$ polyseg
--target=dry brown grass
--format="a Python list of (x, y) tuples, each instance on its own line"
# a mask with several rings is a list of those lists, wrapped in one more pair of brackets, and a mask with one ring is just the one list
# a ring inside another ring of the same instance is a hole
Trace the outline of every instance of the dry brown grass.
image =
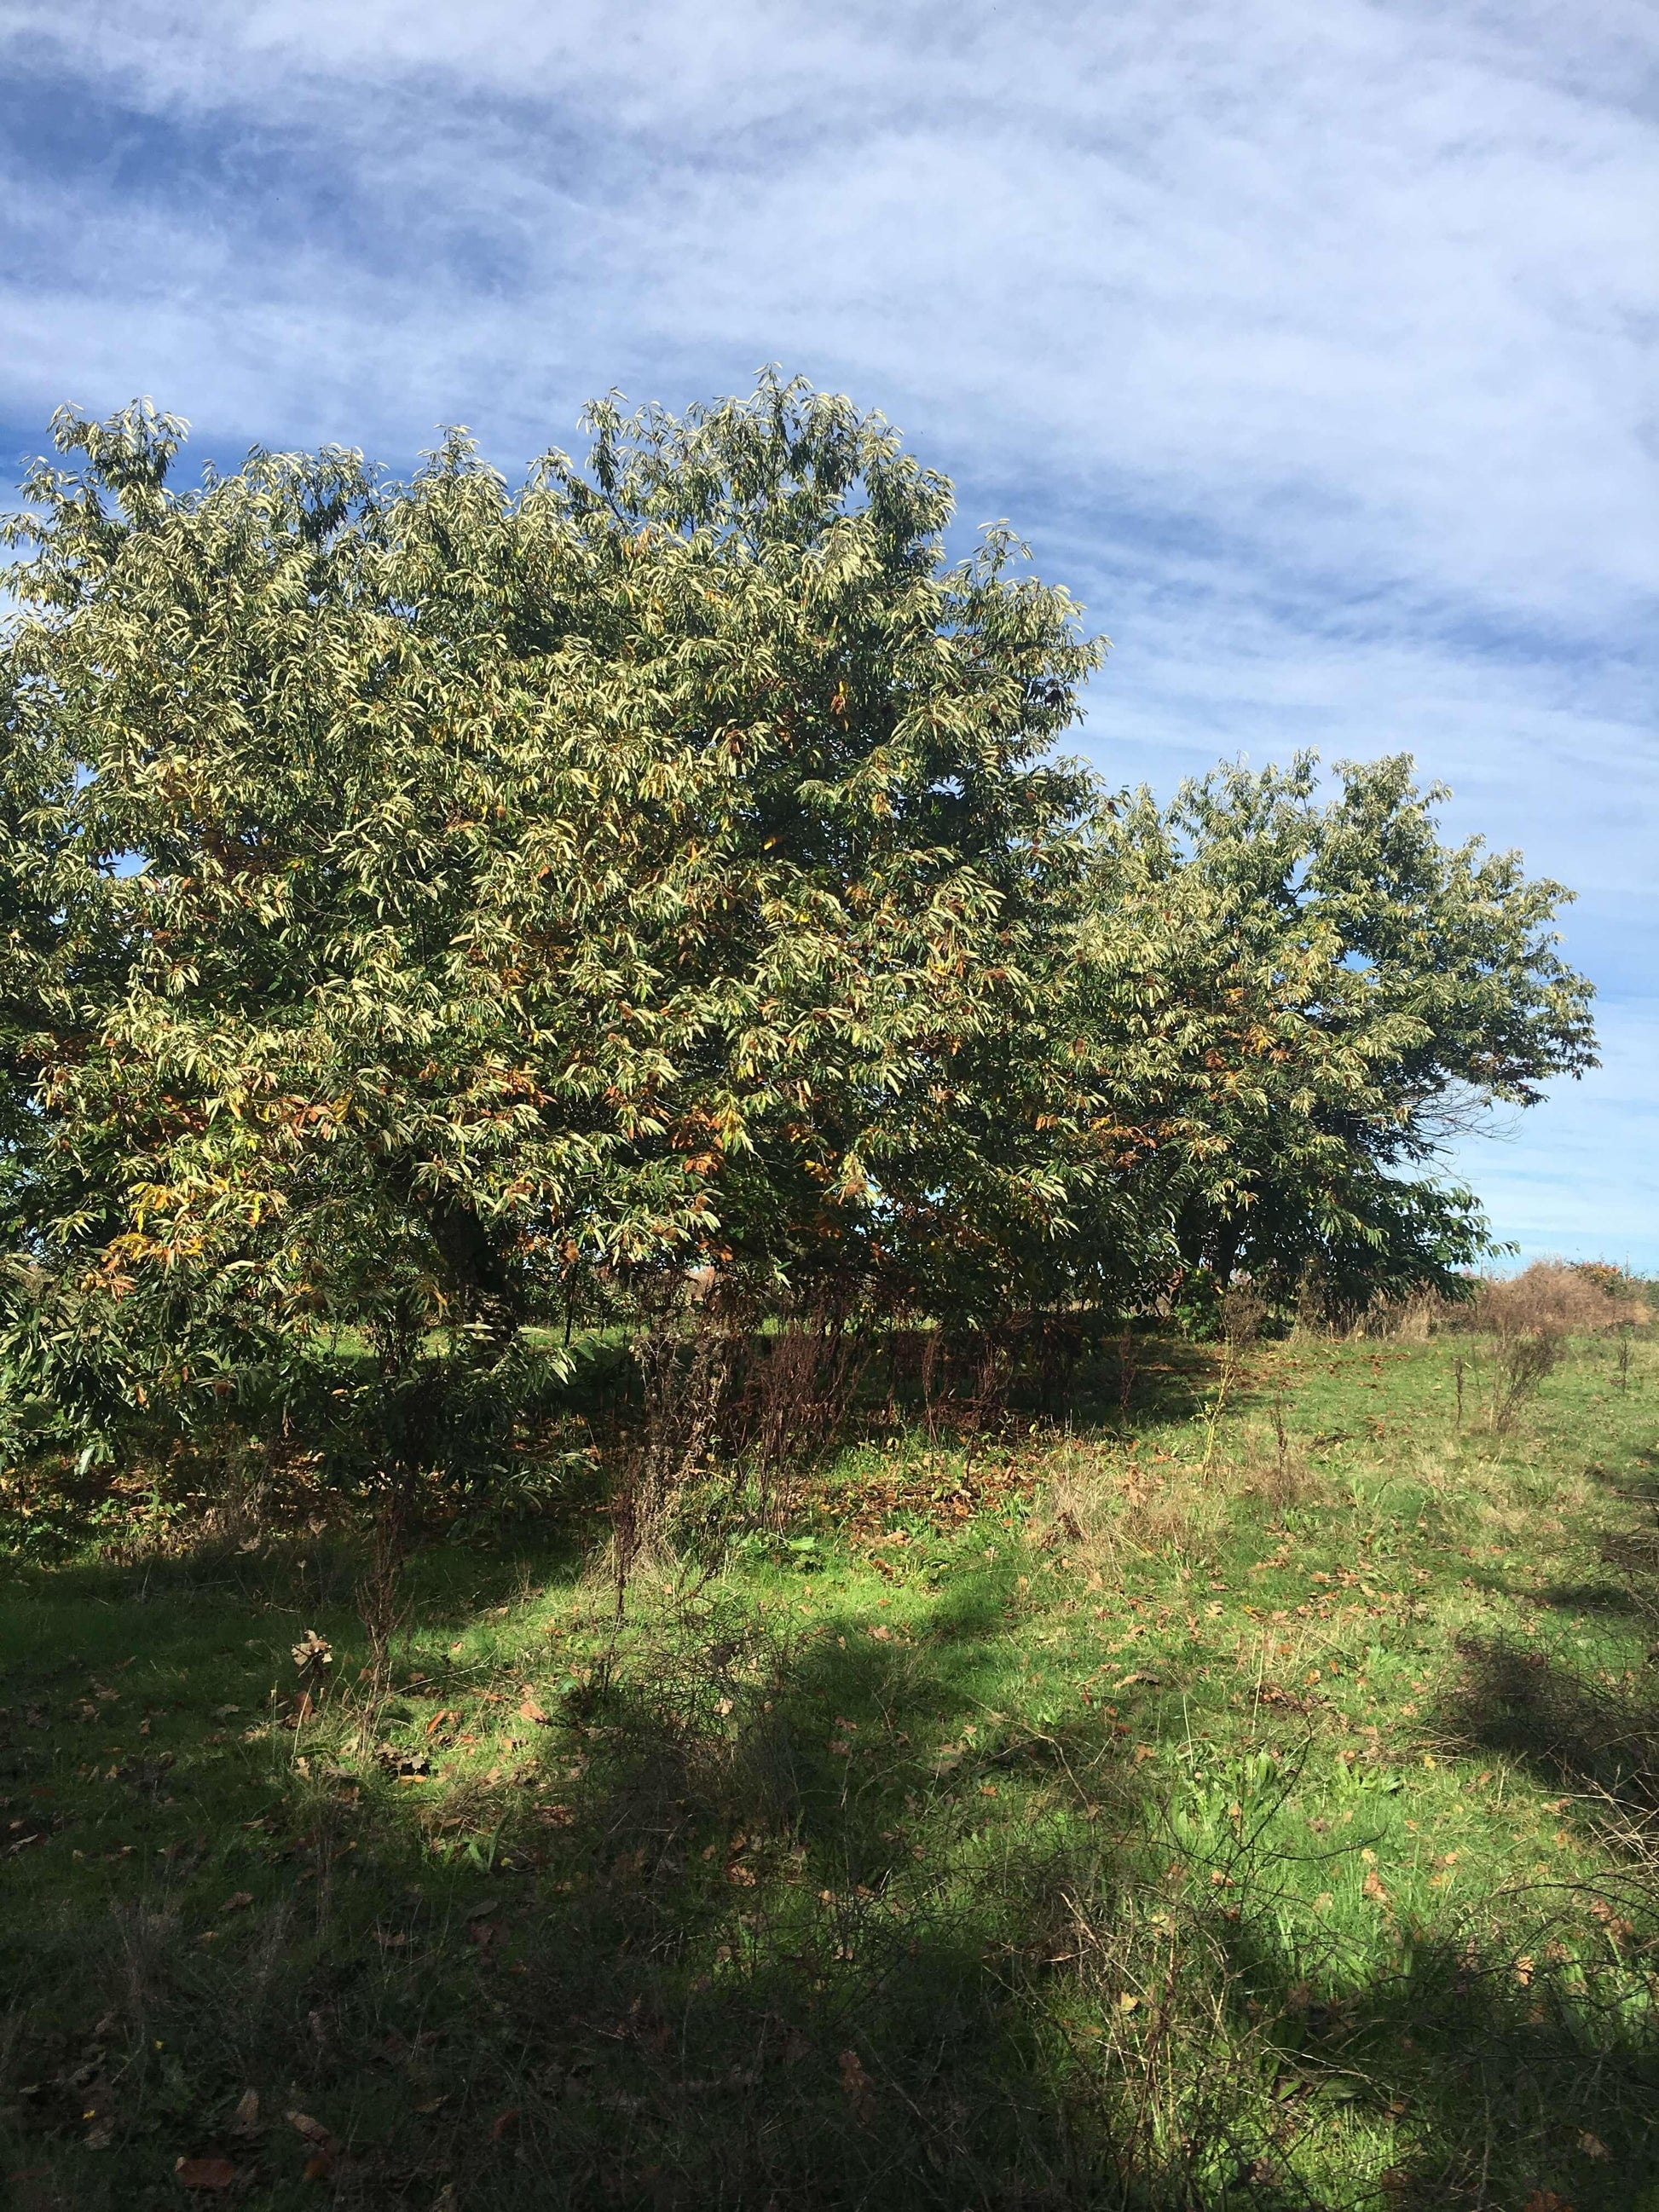
[(1468, 1326), (1508, 1341), (1522, 1337), (1555, 1337), (1607, 1333), (1623, 1328), (1647, 1325), (1654, 1317), (1646, 1303), (1624, 1288), (1620, 1278), (1553, 1261), (1539, 1261), (1514, 1277), (1483, 1279), (1468, 1310)]
[[(1346, 1327), (1351, 1339), (1422, 1343), (1443, 1329), (1493, 1334), (1506, 1341), (1525, 1336), (1595, 1334), (1650, 1324), (1655, 1315), (1624, 1274), (1612, 1267), (1542, 1259), (1511, 1278), (1483, 1277), (1468, 1299), (1449, 1302), (1426, 1290), (1397, 1298), (1379, 1296)], [(1331, 1332), (1298, 1306), (1297, 1329), (1304, 1335), (1322, 1335)]]
[(1212, 1553), (1228, 1524), (1233, 1500), (1241, 1496), (1261, 1498), (1275, 1511), (1317, 1498), (1324, 1488), (1302, 1444), (1272, 1420), (1247, 1426), (1232, 1451), (1205, 1467), (1200, 1461), (1155, 1458), (1145, 1463), (1132, 1456), (1079, 1445), (1060, 1453), (1030, 1529), (1033, 1544), (1065, 1555), (1084, 1571), (1109, 1579), (1128, 1559), (1168, 1554), (1192, 1560)]
[(1456, 1311), (1431, 1291), (1419, 1291), (1400, 1299), (1378, 1297), (1353, 1323), (1349, 1334), (1357, 1340), (1382, 1339), (1416, 1343), (1426, 1342), (1437, 1328), (1445, 1325), (1449, 1316)]

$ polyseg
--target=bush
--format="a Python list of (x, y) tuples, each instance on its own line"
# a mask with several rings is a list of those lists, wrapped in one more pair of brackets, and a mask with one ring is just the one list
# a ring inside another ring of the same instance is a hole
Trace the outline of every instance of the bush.
[(1594, 1265), (1577, 1267), (1554, 1261), (1539, 1261), (1512, 1278), (1482, 1279), (1468, 1311), (1468, 1326), (1506, 1340), (1525, 1336), (1562, 1336), (1604, 1333), (1624, 1327), (1646, 1324), (1653, 1318), (1650, 1307), (1633, 1293), (1627, 1278), (1613, 1270)]

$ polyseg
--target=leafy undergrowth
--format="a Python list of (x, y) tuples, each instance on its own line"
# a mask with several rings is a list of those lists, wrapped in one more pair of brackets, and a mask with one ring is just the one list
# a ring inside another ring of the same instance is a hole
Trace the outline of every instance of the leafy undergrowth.
[(1505, 1437), (1490, 1433), (1480, 1345), (1451, 1338), (1418, 1346), (1296, 1343), (1256, 1352), (1216, 1420), (1130, 1401), (1121, 1424), (962, 1449), (916, 1434), (848, 1452), (779, 1535), (744, 1538), (708, 1566), (635, 1583), (620, 1622), (610, 1588), (551, 1547), (450, 1540), (420, 1559), (390, 1699), (368, 1699), (348, 1557), (320, 1535), (192, 1558), (14, 1569), (4, 1588), (3, 2116), (13, 2198), (21, 2207), (295, 2206), (521, 2207), (1489, 2207), (1546, 2212), (1659, 2203), (1659, 1717), (1655, 1349), (1581, 1345)]

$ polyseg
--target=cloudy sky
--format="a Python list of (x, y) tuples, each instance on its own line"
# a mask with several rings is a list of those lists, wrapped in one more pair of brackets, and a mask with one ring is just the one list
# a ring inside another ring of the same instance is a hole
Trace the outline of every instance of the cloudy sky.
[(1446, 817), (1578, 889), (1566, 943), (1601, 987), (1605, 1067), (1462, 1155), (1502, 1231), (1527, 1249), (1659, 1262), (1659, 744), (1654, 734), (1659, 23), (1647, 0), (1118, 0), (1115, 5), (938, 0), (239, 0), (239, 5), (0, 0), (5, 252), (0, 258), (0, 459), (36, 450), (60, 400), (106, 411), (139, 392), (192, 419), (195, 453), (232, 463), (248, 443), (349, 442), (402, 465), (446, 422), (466, 422), (509, 471), (548, 443), (574, 445), (580, 401), (610, 387), (672, 404), (737, 388), (774, 359), (884, 410), (958, 484), (963, 529), (1006, 515), (1116, 647), (1091, 696), (1084, 748), (1113, 779), (1171, 784), (1221, 757), (1408, 750), (1455, 792)]

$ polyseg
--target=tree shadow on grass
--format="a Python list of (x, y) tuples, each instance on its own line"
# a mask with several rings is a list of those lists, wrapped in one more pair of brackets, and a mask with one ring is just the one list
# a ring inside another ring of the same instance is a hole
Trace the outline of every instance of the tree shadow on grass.
[[(1097, 1708), (1032, 1728), (996, 1711), (994, 1648), (1016, 1593), (1012, 1572), (988, 1564), (898, 1626), (776, 1591), (766, 1610), (719, 1587), (642, 1607), (610, 1656), (459, 1679), (432, 1654), (367, 1750), (330, 1714), (300, 1735), (262, 1724), (250, 1743), (222, 1611), (180, 1599), (165, 1648), (178, 1692), (153, 1725), (175, 1763), (145, 1779), (129, 1714), (125, 1765), (100, 1765), (121, 1700), (112, 1642), (89, 1658), (80, 1722), (57, 1686), (47, 1724), (14, 1731), (15, 1802), (71, 1808), (75, 1824), (22, 1853), (29, 1887), (6, 1933), (4, 2082), (12, 2158), (39, 2203), (113, 2212), (183, 2202), (175, 2158), (234, 2176), (230, 2199), (272, 2210), (317, 2201), (319, 2182), (362, 2207), (580, 2208), (1125, 2207), (1125, 2212), (1298, 2212), (1363, 2197), (1334, 2181), (1345, 2128), (1387, 2128), (1402, 2104), (1413, 2138), (1395, 2163), (1395, 2202), (1498, 2204), (1545, 2185), (1589, 2212), (1603, 2165), (1626, 2183), (1641, 2161), (1638, 2090), (1655, 2084), (1639, 2027), (1597, 2021), (1569, 1990), (1474, 1947), (1419, 1942), (1388, 1972), (1327, 1978), (1283, 1941), (1273, 1886), (1173, 1862), (1151, 1814), (1157, 1785)], [(451, 1789), (443, 1772), (491, 1696), (513, 1716), (499, 1765)], [(1566, 2124), (1607, 2144), (1600, 2163), (1559, 2132)]]
[[(1549, 1784), (1595, 1796), (1618, 1818), (1643, 1826), (1659, 1814), (1659, 1685), (1650, 1674), (1589, 1669), (1513, 1636), (1467, 1634), (1457, 1642), (1463, 1677), (1447, 1715), (1454, 1739), (1479, 1750), (1498, 1750), (1522, 1761)], [(1544, 1592), (1548, 1603), (1659, 1623), (1659, 1534), (1644, 1527), (1609, 1531), (1601, 1540), (1602, 1559), (1611, 1572), (1606, 1583)]]
[(1603, 1928), (1575, 1901), (1544, 1892), (1492, 1900), (1470, 1911), (1462, 1930), (1390, 1927), (1396, 1963), (1356, 1979), (1307, 1948), (1302, 1976), (1287, 1983), (1282, 1948), (1264, 1939), (1269, 1923), (1247, 1915), (1235, 1943), (1237, 1984), (1266, 2025), (1278, 2072), (1274, 2086), (1285, 2172), (1295, 2172), (1298, 2145), (1325, 2134), (1328, 2165), (1332, 2138), (1368, 2123), (1396, 2130), (1391, 2161), (1372, 2186), (1338, 2198), (1421, 2209), (1516, 2207), (1540, 2194), (1585, 2212), (1620, 2212), (1659, 2177), (1659, 2045), (1651, 1992), (1626, 1961), (1609, 1956)]
[(1448, 1740), (1476, 1753), (1498, 1752), (1522, 1764), (1549, 1786), (1565, 1790), (1585, 1801), (1615, 1859), (1632, 1868), (1651, 1905), (1659, 1909), (1659, 1694), (1650, 1680), (1593, 1674), (1515, 1638), (1463, 1636), (1456, 1644), (1464, 1673), (1444, 1714)]

